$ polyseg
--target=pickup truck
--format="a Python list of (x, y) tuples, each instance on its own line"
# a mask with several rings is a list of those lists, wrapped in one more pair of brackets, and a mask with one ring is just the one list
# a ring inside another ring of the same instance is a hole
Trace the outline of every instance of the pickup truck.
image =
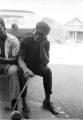
[(35, 13), (31, 11), (17, 10), (0, 10), (0, 16), (4, 19), (6, 27), (7, 32), (14, 35), (20, 40), (21, 37), (27, 34), (30, 34), (34, 29), (36, 21), (35, 18)]
[[(33, 32), (36, 22), (35, 17), (35, 13), (31, 11), (17, 10), (0, 10), (0, 18), (1, 16), (4, 20), (6, 28), (6, 31), (11, 34), (17, 37), (19, 40), (20, 42), (20, 39), (24, 36), (29, 34)], [(0, 72), (2, 75), (3, 71), (1, 65), (0, 66)]]

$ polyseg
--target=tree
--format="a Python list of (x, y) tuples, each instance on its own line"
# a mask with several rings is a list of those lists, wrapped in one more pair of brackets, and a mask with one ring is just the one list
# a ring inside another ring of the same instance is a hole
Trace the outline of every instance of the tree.
[(61, 24), (54, 22), (56, 21), (51, 18), (46, 17), (41, 20), (45, 22), (51, 27), (51, 30), (48, 36), (49, 41), (52, 43), (64, 43), (66, 39), (65, 40), (65, 35), (66, 33), (64, 27), (65, 26), (59, 25)]

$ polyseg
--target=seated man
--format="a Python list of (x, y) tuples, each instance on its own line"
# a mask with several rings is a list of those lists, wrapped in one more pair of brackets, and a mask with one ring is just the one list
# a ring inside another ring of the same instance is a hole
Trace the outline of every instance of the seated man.
[[(19, 93), (19, 81), (17, 73), (18, 69), (17, 63), (19, 62), (17, 62), (18, 56), (19, 47), (20, 45), (18, 39), (14, 36), (7, 33), (6, 31), (5, 24), (3, 18), (0, 17), (0, 66), (2, 66), (2, 67), (6, 73), (7, 73), (10, 78), (10, 85), (11, 101), (11, 106), (12, 110), (15, 103)], [(17, 110), (17, 105), (15, 109)]]
[[(55, 115), (59, 113), (55, 111), (53, 106), (52, 105), (50, 101), (50, 94), (52, 94), (52, 73), (50, 69), (47, 65), (49, 61), (49, 54), (50, 44), (48, 40), (47, 41), (47, 36), (50, 31), (50, 27), (45, 23), (41, 21), (42, 22), (37, 23), (34, 33), (23, 38), (20, 45), (20, 53), (18, 61), (18, 63), (20, 67), (23, 71), (25, 78), (26, 78), (30, 75), (33, 75), (33, 73), (35, 74), (43, 77), (43, 82), (45, 93), (45, 98), (43, 102), (43, 107), (51, 112)], [(25, 102), (25, 108), (23, 109), (28, 117), (27, 108), (26, 110), (27, 106), (26, 99), (27, 88), (24, 92), (24, 96), (23, 94), (22, 98), (24, 102), (25, 100), (24, 104)], [(20, 78), (21, 82), (20, 80), (22, 89), (24, 85), (24, 82), (26, 82), (26, 79), (25, 80), (21, 79)]]

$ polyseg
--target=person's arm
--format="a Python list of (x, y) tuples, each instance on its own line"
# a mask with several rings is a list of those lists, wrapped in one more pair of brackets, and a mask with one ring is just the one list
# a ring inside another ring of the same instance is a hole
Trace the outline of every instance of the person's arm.
[(19, 51), (20, 54), (18, 59), (18, 63), (19, 67), (23, 70), (23, 72), (26, 79), (29, 75), (33, 75), (32, 71), (28, 69), (30, 68), (27, 67), (27, 63), (26, 65), (24, 58), (25, 60), (26, 52), (25, 46), (28, 45), (23, 43), (23, 42), (21, 42), (20, 47), (20, 53)]
[(50, 44), (51, 43), (48, 42), (40, 44), (40, 49), (41, 61), (44, 66), (46, 66), (49, 62), (49, 54)]
[(12, 58), (7, 58), (7, 59), (0, 57), (0, 64), (17, 64), (18, 62), (18, 56), (16, 56)]
[(33, 76), (33, 72), (29, 69), (24, 61), (24, 59), (21, 55), (20, 57), (19, 55), (18, 64), (23, 71), (25, 79), (26, 78), (30, 77), (28, 76)]
[(24, 63), (24, 58), (20, 55), (18, 59), (18, 64), (23, 71), (26, 71), (27, 70), (27, 66), (25, 62)]

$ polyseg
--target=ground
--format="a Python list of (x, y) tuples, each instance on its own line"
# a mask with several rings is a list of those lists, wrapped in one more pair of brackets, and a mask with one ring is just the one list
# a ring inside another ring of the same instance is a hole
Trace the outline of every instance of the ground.
[[(59, 106), (69, 115), (69, 118), (78, 119), (83, 119), (83, 65), (79, 63), (81, 62), (79, 61), (75, 62), (75, 64), (73, 64), (75, 59), (70, 64), (70, 61), (66, 59), (64, 59), (64, 61), (66, 60), (65, 64), (63, 63), (63, 59), (61, 64), (61, 58), (59, 62), (55, 60), (57, 62), (55, 63), (50, 62), (49, 67), (51, 68), (53, 77), (53, 89), (52, 87), (53, 92), (51, 96), (51, 101), (54, 103), (56, 110), (58, 105)], [(37, 102), (42, 104), (43, 98), (44, 100), (44, 95), (43, 82), (42, 78), (38, 76), (36, 76), (29, 81), (27, 97), (27, 102), (30, 101), (32, 101)], [(8, 114), (7, 113), (3, 108), (5, 107), (3, 106), (10, 106), (9, 90), (8, 85), (8, 81), (4, 76), (0, 78), (0, 109), (1, 113), (0, 117), (4, 119), (9, 118)], [(82, 52), (81, 50), (81, 54), (79, 60), (81, 59)], [(76, 53), (75, 56), (76, 58)], [(82, 49), (81, 47), (80, 49)], [(74, 56), (72, 57), (74, 58)], [(56, 118), (58, 118), (57, 116)], [(68, 54), (67, 55), (68, 57)]]

